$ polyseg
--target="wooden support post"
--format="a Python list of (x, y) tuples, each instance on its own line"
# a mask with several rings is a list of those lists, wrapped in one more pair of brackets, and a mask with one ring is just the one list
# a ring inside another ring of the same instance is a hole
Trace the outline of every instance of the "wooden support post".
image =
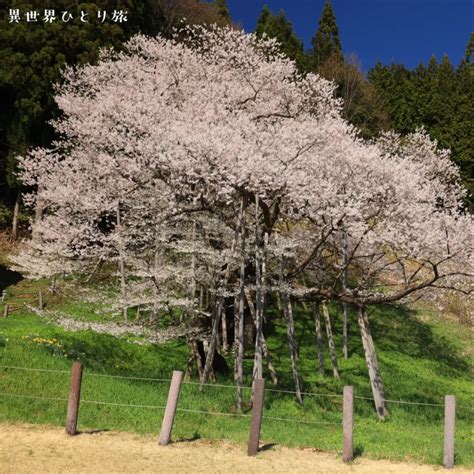
[(173, 374), (171, 382), (165, 411), (159, 438), (159, 445), (164, 446), (168, 444), (171, 438), (174, 419), (178, 402), (183, 375), (183, 371), (173, 371)]
[(83, 365), (79, 362), (74, 362), (72, 366), (70, 392), (67, 410), (66, 427), (66, 433), (70, 435), (75, 435), (77, 432), (77, 424), (80, 400), (81, 383), (82, 381)]
[(251, 456), (258, 454), (260, 435), (262, 415), (263, 413), (264, 397), (265, 383), (264, 379), (254, 379), (254, 394), (253, 401), (251, 422), (249, 439), (248, 446), (248, 455)]
[(9, 305), (7, 304), (5, 304), (4, 308), (3, 317), (6, 318), (8, 317), (9, 311)]
[(41, 311), (43, 308), (43, 302), (42, 293), (40, 290), (38, 293), (38, 306)]
[(353, 386), (344, 386), (343, 393), (343, 462), (349, 462), (353, 460), (353, 412), (354, 414), (353, 405), (354, 398), (353, 393)]
[(444, 467), (448, 469), (449, 468), (453, 468), (454, 464), (455, 446), (455, 396), (451, 395), (445, 395), (445, 416), (444, 439)]

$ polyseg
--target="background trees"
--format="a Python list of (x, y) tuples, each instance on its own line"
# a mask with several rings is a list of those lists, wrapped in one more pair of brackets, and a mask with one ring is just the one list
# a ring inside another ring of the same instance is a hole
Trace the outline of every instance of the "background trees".
[[(208, 3), (202, 3), (196, 0), (145, 0), (132, 5), (125, 1), (113, 4), (105, 1), (76, 5), (64, 2), (55, 5), (56, 10), (70, 10), (76, 19), (79, 8), (90, 9), (91, 18), (100, 10), (122, 9), (134, 10), (126, 23), (103, 22), (79, 23), (75, 20), (66, 24), (59, 22), (52, 24), (8, 24), (5, 17), (0, 25), (0, 96), (2, 103), (0, 116), (0, 226), (12, 226), (16, 236), (17, 222), (13, 217), (18, 215), (20, 197), (15, 176), (16, 156), (33, 146), (47, 146), (54, 137), (54, 131), (47, 121), (58, 116), (59, 111), (54, 102), (52, 84), (61, 81), (60, 70), (64, 64), (83, 64), (96, 61), (99, 47), (105, 46), (121, 49), (124, 41), (138, 31), (153, 36), (159, 33), (166, 36), (184, 19), (191, 24), (216, 23), (222, 25), (230, 22), (230, 14), (225, 0)], [(411, 72), (402, 65), (375, 65), (369, 73), (367, 82), (355, 57), (343, 58), (336, 18), (331, 2), (326, 0), (313, 41), (313, 48), (306, 53), (291, 24), (282, 11), (277, 16), (265, 6), (258, 20), (256, 32), (259, 36), (264, 33), (278, 40), (284, 53), (297, 62), (299, 70), (316, 72), (338, 83), (336, 94), (344, 99), (344, 117), (358, 127), (363, 138), (372, 137), (391, 127), (402, 133), (408, 133), (423, 125), (441, 145), (452, 150), (452, 158), (460, 166), (464, 184), (472, 191), (472, 148), (473, 110), (472, 35), (467, 45), (465, 59), (457, 68), (450, 65), (447, 57), (439, 64), (434, 58), (429, 65), (421, 65)], [(22, 9), (44, 7), (36, 3), (16, 2), (16, 8)], [(465, 199), (472, 205), (472, 192)]]
[[(100, 47), (105, 47), (120, 50), (126, 40), (139, 31), (152, 36), (159, 34), (170, 35), (173, 28), (185, 18), (188, 23), (212, 23), (225, 24), (230, 21), (225, 12), (226, 4), (223, 0), (215, 4), (202, 4), (195, 0), (142, 0), (138, 2), (104, 0), (86, 3), (56, 2), (54, 6), (59, 19), (62, 11), (69, 11), (74, 18), (66, 23), (59, 20), (47, 24), (41, 20), (36, 23), (26, 23), (25, 16), (27, 11), (36, 10), (42, 14), (44, 7), (43, 2), (16, 1), (14, 7), (20, 10), (23, 19), (18, 23), (8, 23), (7, 9), (0, 23), (0, 144), (0, 200), (10, 208), (16, 203), (15, 210), (18, 211), (20, 195), (16, 178), (17, 164), (16, 157), (24, 153), (31, 147), (48, 146), (55, 137), (55, 132), (49, 121), (58, 117), (60, 112), (53, 98), (54, 85), (61, 82), (61, 69), (66, 65), (80, 65), (97, 62)], [(123, 23), (111, 21), (110, 15), (113, 10), (133, 11)], [(106, 10), (109, 16), (104, 23), (97, 18), (98, 12)], [(89, 22), (80, 22), (80, 10), (87, 12)], [(15, 220), (12, 228), (16, 229)]]
[(331, 57), (333, 57), (343, 62), (342, 46), (340, 40), (338, 26), (337, 27), (336, 19), (330, 0), (326, 0), (321, 16), (318, 29), (312, 40), (313, 48), (311, 52), (312, 66), (316, 68), (320, 67), (323, 63)]
[(428, 65), (421, 64), (412, 72), (402, 65), (393, 64), (388, 66), (377, 64), (368, 74), (369, 81), (383, 100), (383, 107), (387, 111), (392, 127), (401, 133), (412, 132), (422, 124), (430, 134), (439, 141), (440, 146), (451, 149), (453, 161), (459, 165), (464, 182), (470, 193), (466, 198), (472, 208), (473, 171), (473, 157), (474, 121), (474, 66), (467, 58), (461, 62), (456, 69), (452, 66), (447, 56), (443, 57), (440, 63), (433, 57)]
[(255, 32), (259, 38), (264, 34), (271, 38), (275, 38), (280, 45), (281, 50), (286, 56), (295, 61), (299, 69), (303, 71), (307, 69), (307, 59), (304, 52), (304, 47), (302, 42), (296, 35), (293, 30), (292, 24), (286, 19), (283, 9), (276, 15), (265, 5), (262, 10), (258, 19)]

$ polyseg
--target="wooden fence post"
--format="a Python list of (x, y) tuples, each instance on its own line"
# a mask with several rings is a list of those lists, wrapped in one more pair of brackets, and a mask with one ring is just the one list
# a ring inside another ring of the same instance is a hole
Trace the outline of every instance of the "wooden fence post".
[(161, 430), (159, 438), (159, 445), (166, 446), (170, 440), (177, 406), (178, 402), (183, 375), (183, 371), (173, 371), (173, 374), (171, 382), (165, 411), (163, 418)]
[(3, 317), (6, 318), (8, 317), (9, 309), (9, 305), (7, 304), (5, 304), (4, 308)]
[(354, 403), (353, 386), (344, 386), (343, 393), (343, 462), (349, 462), (353, 460), (353, 423)]
[(43, 302), (42, 293), (40, 290), (38, 293), (38, 306), (41, 311), (43, 308)]
[(451, 395), (445, 395), (445, 416), (444, 439), (444, 468), (452, 468), (454, 465), (455, 441), (455, 396)]
[(69, 398), (67, 410), (66, 427), (66, 433), (70, 435), (75, 435), (77, 432), (77, 424), (79, 408), (83, 367), (82, 363), (77, 361), (73, 363), (71, 373), (71, 381)]
[(248, 455), (251, 456), (258, 454), (260, 435), (261, 425), (264, 402), (265, 379), (254, 379), (254, 392), (253, 401), (251, 422), (249, 439), (248, 446)]

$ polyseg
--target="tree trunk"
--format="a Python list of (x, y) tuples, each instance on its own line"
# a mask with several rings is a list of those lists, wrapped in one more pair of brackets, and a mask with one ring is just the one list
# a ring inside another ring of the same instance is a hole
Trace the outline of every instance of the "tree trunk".
[[(268, 369), (274, 385), (278, 385), (278, 376), (275, 367), (274, 367), (272, 358), (267, 346), (265, 338), (263, 333), (261, 334), (262, 352), (263, 356), (266, 360)], [(245, 295), (248, 307), (253, 319), (255, 325), (256, 323), (256, 314), (255, 307), (252, 301), (250, 292), (247, 287), (245, 290)]]
[(221, 319), (222, 339), (222, 348), (223, 352), (227, 353), (228, 352), (228, 348), (227, 327), (227, 315), (224, 308), (224, 310)]
[[(196, 260), (195, 252), (193, 250), (191, 260), (191, 279), (189, 291), (189, 297), (192, 303), (193, 308), (194, 306), (194, 301), (196, 290), (196, 280), (195, 276)], [(195, 222), (193, 223), (191, 239), (192, 243), (194, 243), (196, 239), (196, 224)]]
[(239, 309), (239, 295), (234, 295), (233, 315), (234, 339), (232, 345), (234, 356), (234, 381), (237, 381), (237, 361), (238, 343)]
[(92, 271), (88, 276), (86, 280), (86, 283), (89, 283), (92, 278), (93, 275), (98, 271), (99, 271), (104, 262), (104, 258), (100, 257), (96, 265)]
[(214, 309), (213, 314), (212, 330), (207, 353), (203, 372), (202, 383), (206, 383), (209, 378), (213, 364), (214, 356), (218, 342), (218, 338), (219, 326), (222, 310), (222, 298), (218, 297), (218, 302)]
[(256, 293), (255, 330), (256, 328), (255, 343), (255, 353), (253, 375), (253, 379), (259, 378), (259, 379), (263, 378), (262, 357), (263, 352), (262, 349), (262, 338), (263, 334), (262, 329), (263, 303), (262, 296), (261, 263), (261, 258), (259, 232), (259, 198), (257, 194), (255, 201), (255, 273)]
[(326, 326), (326, 331), (328, 340), (328, 344), (330, 353), (333, 372), (334, 378), (340, 379), (339, 371), (338, 367), (336, 351), (332, 333), (332, 329), (331, 324), (329, 313), (326, 302), (323, 301), (321, 304)]
[(21, 192), (18, 190), (15, 202), (13, 217), (12, 228), (12, 238), (13, 240), (17, 240), (18, 236), (18, 219), (20, 206), (21, 198)]
[(157, 330), (157, 305), (155, 301), (151, 310), (151, 311), (149, 319), (149, 323), (154, 333), (156, 334)]
[(189, 343), (190, 352), (189, 353), (188, 360), (186, 368), (184, 375), (184, 379), (186, 380), (190, 380), (192, 375), (192, 368), (194, 364), (195, 360), (195, 358), (193, 350), (191, 343), (191, 341), (188, 341)]
[(35, 209), (35, 217), (34, 222), (35, 224), (39, 222), (41, 220), (44, 208), (44, 204), (41, 198), (39, 197), (38, 197), (42, 190), (43, 189), (41, 185), (38, 186), (37, 199)]
[(298, 368), (297, 363), (298, 363), (297, 346), (295, 335), (295, 330), (293, 314), (291, 302), (290, 298), (287, 294), (283, 294), (284, 315), (287, 327), (287, 334), (291, 360), (292, 371), (295, 387), (297, 401), (301, 404), (303, 403), (300, 384)]
[[(343, 313), (343, 358), (348, 359), (348, 305), (344, 302), (342, 303)], [(343, 256), (343, 263), (344, 267), (342, 279), (343, 287), (345, 291), (348, 287), (348, 270), (347, 265), (348, 265), (347, 242), (347, 236), (344, 234), (342, 246)]]
[(342, 303), (343, 315), (343, 355), (344, 359), (348, 359), (348, 308), (346, 303)]
[(56, 275), (53, 275), (51, 280), (51, 284), (50, 289), (51, 293), (56, 293), (57, 288), (56, 281), (57, 278)]
[(192, 340), (191, 343), (191, 348), (194, 359), (195, 360), (199, 378), (200, 382), (201, 381), (203, 377), (203, 369), (201, 356), (199, 352), (198, 344), (196, 340)]
[(315, 321), (316, 339), (317, 344), (318, 364), (319, 373), (324, 376), (324, 362), (323, 345), (323, 341), (321, 329), (320, 313), (318, 304), (314, 302), (312, 308), (313, 312), (313, 316)]
[[(224, 309), (225, 298), (223, 294), (218, 294), (214, 303), (213, 318), (211, 339), (209, 345), (209, 350), (207, 354), (206, 360), (203, 373), (203, 379), (202, 383), (206, 383), (211, 369), (212, 369), (213, 361), (215, 352), (218, 345), (219, 335), (219, 330), (220, 322)], [(220, 285), (221, 289), (226, 289), (230, 275), (230, 262), (226, 262), (227, 264), (224, 268), (224, 273)], [(231, 247), (231, 253), (234, 253), (239, 235), (239, 229), (236, 229)], [(239, 221), (242, 222), (243, 218), (244, 203), (242, 198)]]
[(376, 411), (380, 420), (384, 420), (389, 414), (385, 405), (384, 390), (376, 356), (375, 349), (369, 323), (368, 317), (364, 307), (362, 305), (358, 310), (358, 322), (361, 334), (365, 357), (375, 405)]
[(236, 356), (236, 372), (237, 394), (237, 408), (240, 412), (242, 410), (243, 396), (243, 369), (244, 347), (244, 322), (245, 274), (245, 246), (244, 235), (242, 231), (241, 236), (241, 260), (239, 286), (239, 302), (238, 319), (235, 324), (236, 330), (237, 351)]
[(121, 222), (121, 218), (119, 206), (117, 206), (116, 214), (117, 220), (117, 226), (119, 233), (119, 243), (118, 247), (119, 257), (119, 267), (121, 287), (122, 309), (123, 317), (125, 322), (128, 322), (128, 309), (126, 303), (126, 278), (125, 273), (124, 250), (122, 235)]

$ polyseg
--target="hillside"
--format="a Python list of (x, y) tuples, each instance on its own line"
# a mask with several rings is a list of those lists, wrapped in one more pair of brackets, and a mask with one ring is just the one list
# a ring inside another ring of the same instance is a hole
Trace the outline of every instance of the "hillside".
[[(317, 374), (314, 326), (309, 313), (302, 307), (296, 308), (297, 332), (303, 391), (319, 395), (305, 395), (304, 406), (299, 406), (291, 393), (267, 390), (262, 435), (263, 441), (290, 446), (309, 447), (338, 452), (341, 448), (341, 395), (343, 385), (354, 384), (356, 399), (355, 445), (357, 455), (396, 460), (412, 460), (436, 464), (442, 463), (444, 394), (454, 394), (457, 398), (456, 465), (474, 466), (472, 427), (474, 423), (473, 362), (472, 331), (467, 327), (444, 320), (433, 312), (389, 306), (370, 310), (373, 332), (388, 400), (401, 400), (409, 403), (389, 402), (390, 419), (384, 423), (378, 422), (372, 405), (370, 388), (357, 327), (351, 314), (349, 360), (343, 360), (341, 352), (341, 321), (336, 307), (331, 307), (342, 381), (332, 379), (327, 352), (325, 378)], [(79, 321), (104, 322), (99, 303), (87, 303), (82, 294), (84, 287), (70, 279), (58, 283), (56, 294), (48, 293), (49, 282), (23, 280), (8, 288), (5, 302), (18, 309), (0, 321), (0, 422), (9, 421), (63, 425), (65, 416), (65, 401), (68, 391), (71, 360), (82, 360), (85, 366), (79, 423), (81, 429), (132, 431), (151, 434), (158, 434), (164, 403), (172, 370), (185, 370), (189, 350), (184, 339), (153, 345), (139, 345), (140, 338), (125, 335), (119, 338), (84, 330), (69, 332), (45, 319), (44, 314), (62, 313)], [(218, 377), (217, 385), (206, 386), (201, 393), (195, 376), (183, 386), (174, 433), (174, 439), (225, 439), (241, 443), (247, 440), (249, 418), (242, 416), (209, 415), (208, 413), (235, 414), (235, 394), (232, 377)], [(278, 387), (273, 387), (268, 376), (267, 389), (293, 391), (284, 323), (275, 317), (275, 323), (264, 330), (280, 380)], [(43, 292), (46, 305), (43, 315), (34, 310), (34, 298), (40, 288)], [(44, 372), (19, 370), (11, 367), (25, 367), (51, 370)], [(10, 396), (14, 394), (60, 400), (42, 400)], [(250, 375), (252, 359), (245, 359), (245, 374)], [(159, 380), (135, 380), (126, 377), (163, 379)], [(249, 390), (245, 390), (245, 401), (249, 399)], [(229, 368), (233, 365), (232, 358), (228, 357)]]

